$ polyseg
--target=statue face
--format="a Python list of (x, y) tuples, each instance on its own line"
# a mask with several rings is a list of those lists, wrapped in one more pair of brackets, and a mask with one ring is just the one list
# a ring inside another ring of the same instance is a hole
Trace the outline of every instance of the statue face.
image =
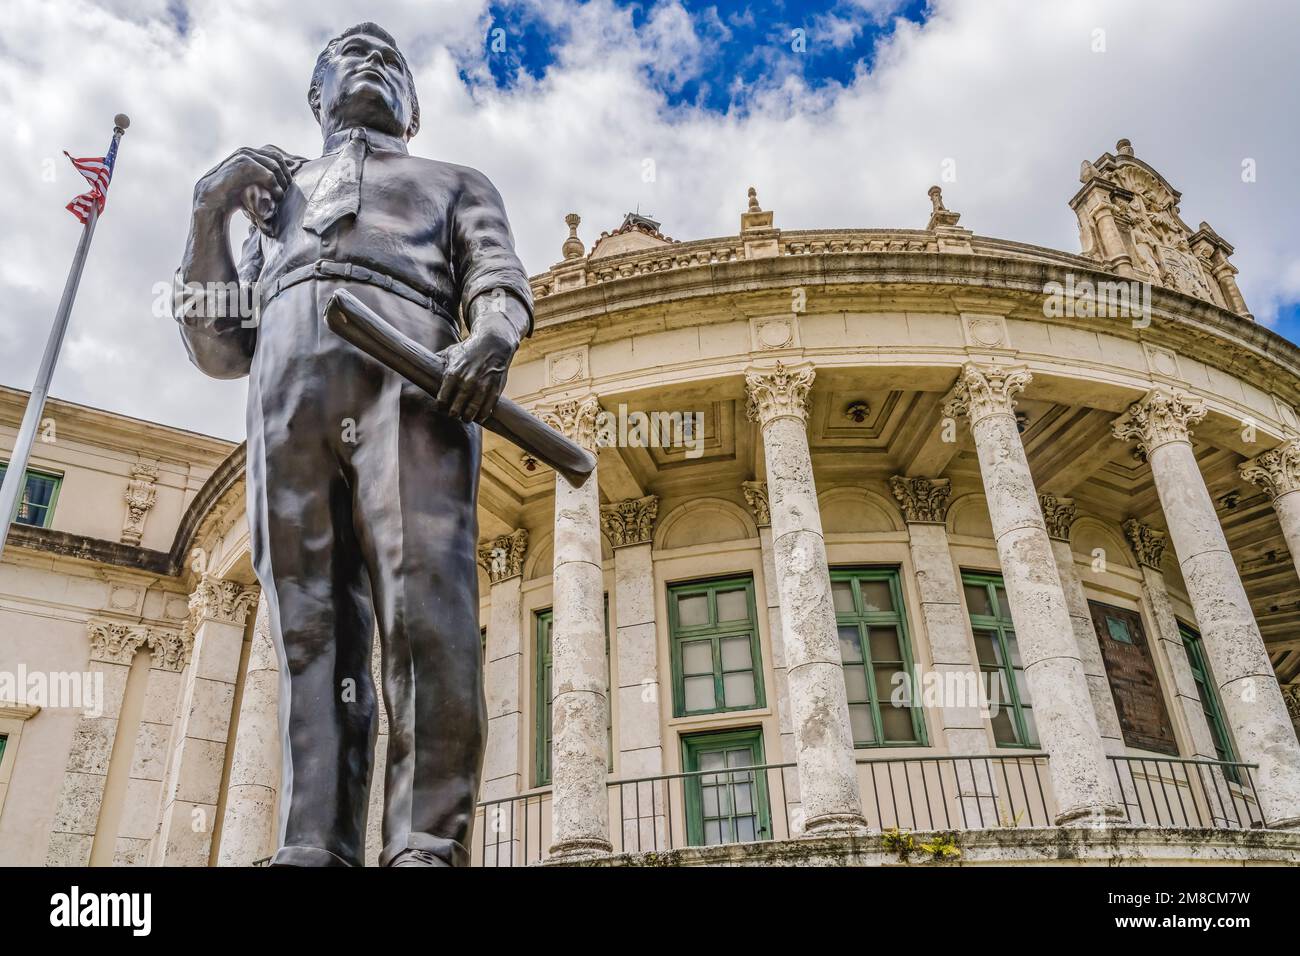
[(405, 69), (396, 48), (377, 37), (365, 34), (354, 34), (341, 40), (329, 58), (320, 83), (320, 110), (322, 129), (326, 136), (337, 130), (362, 125), (400, 136), (406, 135), (412, 119), (412, 89)]

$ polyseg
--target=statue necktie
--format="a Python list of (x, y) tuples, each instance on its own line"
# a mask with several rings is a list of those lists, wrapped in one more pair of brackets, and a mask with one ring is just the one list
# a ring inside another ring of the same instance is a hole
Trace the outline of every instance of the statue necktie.
[(348, 215), (356, 216), (359, 210), (359, 190), (368, 143), (363, 130), (355, 129), (345, 147), (339, 151), (309, 197), (303, 223), (305, 229), (321, 236), (339, 220)]

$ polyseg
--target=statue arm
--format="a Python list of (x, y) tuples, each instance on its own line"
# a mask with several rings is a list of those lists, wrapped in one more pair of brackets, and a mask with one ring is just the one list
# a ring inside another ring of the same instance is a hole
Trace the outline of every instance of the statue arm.
[(261, 272), (262, 258), (259, 231), (251, 227), (238, 266), (234, 262), (226, 236), (228, 217), (213, 222), (202, 210), (196, 210), (192, 220), (184, 260), (177, 276), (178, 287), (174, 311), (184, 345), (193, 364), (207, 375), (222, 379), (242, 377), (249, 372), (257, 334), (255, 318), (241, 313), (241, 302), (251, 302), (240, 290), (247, 287), (256, 295), (255, 284)]
[(533, 323), (533, 300), (528, 278), (514, 248), (513, 238), (500, 194), (486, 177), (469, 169), (462, 184), (452, 216), (452, 263), (459, 290), (463, 316), (471, 335), (488, 321), (517, 342), (531, 334)]

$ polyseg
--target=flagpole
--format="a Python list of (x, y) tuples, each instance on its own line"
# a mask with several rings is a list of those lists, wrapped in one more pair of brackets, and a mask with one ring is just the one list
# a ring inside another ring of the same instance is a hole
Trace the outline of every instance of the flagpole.
[[(51, 332), (26, 407), (24, 415), (0, 489), (0, 514), (4, 519), (0, 526), (0, 560), (3, 556), (11, 525), (17, 514), (26, 484), (27, 467), (44, 411), (49, 388), (57, 362), (91, 241), (99, 216), (98, 203), (91, 202), (86, 223), (70, 268)], [(114, 120), (113, 145), (117, 144), (129, 125), (129, 117), (119, 113)]]

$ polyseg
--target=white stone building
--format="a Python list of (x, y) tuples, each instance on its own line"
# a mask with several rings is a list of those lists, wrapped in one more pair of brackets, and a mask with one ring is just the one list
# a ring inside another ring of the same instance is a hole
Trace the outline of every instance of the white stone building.
[[(578, 490), (495, 436), (486, 435), (480, 499), (482, 625), (490, 728), (474, 862), (493, 866), (562, 858), (600, 862), (1300, 861), (1300, 576), (1300, 349), (1254, 323), (1235, 284), (1231, 247), (1204, 223), (1194, 232), (1179, 218), (1179, 194), (1125, 142), (1084, 168), (1076, 197), (1082, 255), (974, 235), (934, 190), (927, 228), (782, 232), (752, 194), (737, 236), (678, 243), (640, 215), (585, 248), (572, 215), (561, 261), (534, 280), (538, 319), (511, 372), (508, 393), (598, 452), (597, 479)], [(242, 446), (54, 401), (49, 438), (37, 446), (26, 505), (0, 568), (0, 864), (248, 865), (271, 855), (278, 788), (277, 669), (248, 556)], [(0, 391), (0, 449), (12, 443), (24, 394)]]

